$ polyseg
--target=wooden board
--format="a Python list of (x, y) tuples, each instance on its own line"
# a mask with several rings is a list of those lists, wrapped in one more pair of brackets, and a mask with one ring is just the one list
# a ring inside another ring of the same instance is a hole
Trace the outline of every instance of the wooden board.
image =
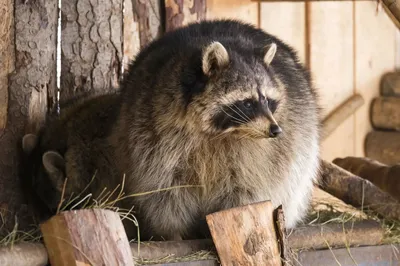
[(366, 134), (371, 130), (370, 115), (370, 105), (373, 98), (379, 95), (379, 86), (382, 75), (389, 71), (393, 71), (395, 67), (396, 35), (396, 27), (384, 11), (376, 12), (376, 3), (372, 2), (355, 2), (355, 21), (356, 25), (355, 40), (356, 44), (355, 49), (355, 90), (364, 97), (366, 104), (359, 109), (355, 115), (355, 156), (365, 156), (364, 145)]
[[(314, 82), (319, 91), (324, 115), (328, 114), (353, 94), (353, 30), (352, 25), (353, 21), (352, 6), (352, 2), (312, 2), (309, 9), (310, 29), (310, 37), (309, 41), (310, 47), (310, 65)], [(354, 117), (350, 116), (347, 120), (332, 133), (322, 144), (322, 158), (329, 160), (338, 157), (354, 153)]]
[(247, 0), (206, 0), (207, 13), (206, 17), (207, 19), (226, 18), (232, 18), (239, 19), (246, 22), (251, 23), (257, 26), (259, 25), (259, 14), (258, 3)]
[(305, 62), (305, 55), (306, 51), (305, 46), (305, 3), (260, 3), (260, 28), (276, 36), (297, 50), (299, 57), (302, 62)]
[(138, 21), (134, 20), (134, 16), (132, 4), (132, 0), (124, 0), (123, 27), (123, 56), (123, 70), (126, 71), (129, 63), (139, 51), (140, 49), (139, 25)]

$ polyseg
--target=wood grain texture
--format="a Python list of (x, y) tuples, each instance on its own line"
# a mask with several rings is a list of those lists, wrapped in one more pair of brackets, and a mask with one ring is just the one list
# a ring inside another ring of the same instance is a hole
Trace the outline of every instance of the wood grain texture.
[(112, 90), (117, 87), (121, 72), (122, 66), (122, 24), (123, 20), (122, 13), (122, 0), (99, 0), (95, 1), (83, 0), (71, 0), (63, 2), (61, 10), (62, 25), (61, 56), (61, 91), (60, 96), (62, 100), (69, 99), (77, 94), (91, 92), (106, 92)]
[(400, 219), (400, 203), (387, 193), (383, 191), (369, 181), (359, 177), (351, 173), (336, 165), (326, 161), (322, 161), (321, 166), (321, 185), (322, 189), (347, 203), (357, 207), (363, 206), (363, 208), (372, 210), (386, 218), (393, 219)]
[(365, 144), (365, 150), (366, 156), (370, 158), (378, 161), (382, 163), (390, 165), (400, 163), (400, 132), (391, 132), (377, 131), (373, 131), (368, 133), (366, 137)]
[(125, 11), (123, 15), (123, 63), (124, 71), (127, 69), (130, 62), (140, 50), (139, 24), (134, 18), (132, 3), (133, 0), (124, 0), (124, 9)]
[(11, 0), (5, 0), (0, 3), (0, 16), (2, 19), (0, 25), (0, 137), (6, 125), (7, 119), (8, 97), (8, 76), (14, 69), (14, 56), (13, 41), (14, 36), (13, 19), (14, 19), (13, 12), (14, 14), (13, 1)]
[(305, 3), (260, 3), (260, 27), (267, 32), (276, 36), (281, 39), (289, 45), (296, 49), (300, 59), (304, 64), (305, 60), (305, 51), (306, 53), (305, 44)]
[(15, 36), (15, 45), (11, 48), (16, 50), (14, 55), (15, 69), (9, 76), (8, 115), (7, 124), (3, 133), (0, 137), (0, 204), (5, 224), (1, 229), (0, 235), (7, 234), (14, 226), (14, 216), (18, 216), (19, 230), (25, 230), (32, 222), (26, 205), (25, 205), (18, 175), (18, 148), (25, 132), (36, 132), (43, 122), (47, 109), (47, 104), (54, 96), (56, 85), (56, 67), (57, 13), (57, 0), (45, 0), (32, 1), (16, 0), (14, 4), (14, 22), (12, 26)]
[[(353, 95), (353, 29), (352, 2), (310, 2), (309, 5), (309, 36), (310, 67), (314, 81), (320, 95), (320, 102), (323, 109), (322, 116), (327, 115)], [(352, 154), (354, 153), (354, 116), (350, 116), (328, 137), (323, 141), (321, 154), (323, 158), (329, 161), (337, 157)]]
[(369, 181), (384, 191), (385, 191), (391, 195), (400, 202), (400, 163), (393, 165), (389, 166), (372, 159), (363, 157), (346, 157), (344, 158), (337, 158), (332, 162), (335, 164), (352, 173)]
[(135, 22), (138, 23), (139, 31), (140, 48), (142, 48), (154, 39), (162, 35), (164, 31), (162, 23), (161, 7), (160, 5), (161, 1), (155, 0), (149, 0), (145, 1), (141, 0), (131, 0), (132, 2), (133, 17)]
[(273, 212), (274, 210), (270, 201), (262, 202), (225, 210), (207, 215), (206, 219), (221, 262), (222, 266), (235, 265), (282, 265), (278, 245)]
[(378, 97), (373, 100), (371, 108), (371, 120), (373, 127), (383, 129), (387, 129), (400, 131), (400, 97)]
[(165, 0), (165, 13), (166, 11), (165, 26), (166, 32), (170, 31), (175, 29), (186, 25), (189, 23), (204, 20), (206, 17), (206, 0)]
[(330, 135), (347, 119), (353, 115), (359, 107), (360, 108), (364, 103), (364, 100), (361, 95), (357, 94), (352, 96), (334, 110), (323, 120), (323, 124), (322, 139), (326, 139)]
[(206, 0), (207, 12), (206, 17), (207, 19), (226, 18), (231, 18), (238, 19), (245, 22), (250, 23), (257, 26), (259, 25), (259, 15), (258, 3), (247, 0)]
[(109, 210), (97, 209), (83, 209), (85, 210), (63, 212), (58, 214), (39, 226), (42, 232), (45, 245), (48, 251), (50, 264), (54, 266), (65, 266), (99, 265), (134, 266), (133, 259), (128, 240), (122, 223), (118, 213)]
[[(370, 111), (372, 99), (379, 96), (379, 90), (381, 78), (385, 73), (393, 71), (395, 67), (396, 35), (396, 28), (386, 13), (382, 10), (378, 12), (376, 10), (376, 4), (372, 2), (361, 2), (355, 1), (355, 26), (356, 30), (355, 35), (356, 48), (355, 53), (355, 88), (356, 92), (362, 95), (367, 104), (358, 109), (355, 115), (355, 151), (354, 156), (362, 157), (365, 156), (364, 150), (365, 136), (371, 131), (372, 127), (370, 120)], [(344, 156), (350, 156), (353, 154), (345, 154)], [(343, 157), (342, 155), (336, 157)]]
[[(382, 96), (393, 96), (400, 97), (400, 72), (390, 72), (384, 74), (381, 79), (380, 88), (380, 92)], [(400, 53), (396, 53), (396, 54), (400, 54)]]

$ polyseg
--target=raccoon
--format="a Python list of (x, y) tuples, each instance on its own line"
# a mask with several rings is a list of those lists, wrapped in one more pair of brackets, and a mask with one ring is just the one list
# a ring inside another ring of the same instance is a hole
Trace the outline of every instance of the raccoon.
[[(33, 203), (36, 214), (41, 222), (56, 213), (63, 191), (65, 200), (70, 199), (82, 192), (86, 192), (83, 196), (92, 193), (94, 198), (106, 187), (110, 188), (117, 186), (118, 180), (113, 177), (112, 169), (114, 169), (111, 157), (112, 150), (107, 147), (107, 137), (111, 132), (112, 125), (117, 117), (119, 97), (118, 93), (102, 95), (86, 95), (80, 98), (67, 100), (60, 104), (61, 112), (60, 116), (53, 114), (48, 115), (44, 126), (38, 134), (26, 134), (22, 141), (22, 155), (23, 160), (21, 172), (26, 187), (31, 187), (30, 199)], [(100, 177), (95, 177), (98, 169), (104, 175)], [(84, 191), (89, 184), (91, 185)]]
[[(58, 192), (66, 176), (71, 186), (67, 193), (77, 192), (87, 185), (95, 171), (97, 183), (92, 184), (90, 191), (96, 193), (104, 187), (115, 187), (125, 175), (124, 193), (128, 196), (119, 205), (126, 209), (135, 208), (142, 240), (162, 238), (172, 240), (209, 237), (205, 218), (207, 214), (225, 209), (271, 199), (274, 206), (283, 205), (287, 228), (294, 228), (307, 211), (313, 185), (316, 180), (319, 166), (319, 147), (320, 131), (318, 98), (308, 72), (298, 59), (296, 52), (289, 46), (277, 38), (251, 25), (236, 20), (211, 20), (191, 24), (166, 34), (144, 48), (131, 64), (121, 84), (121, 91), (112, 100), (84, 102), (58, 122), (47, 126), (46, 132), (39, 135), (39, 141), (27, 141), (39, 151), (41, 167)], [(125, 223), (128, 238), (135, 237), (135, 229)], [(107, 116), (104, 120), (99, 119), (100, 112)], [(55, 134), (64, 137), (54, 140)], [(144, 193), (140, 196), (130, 196), (136, 193)], [(51, 198), (48, 204), (54, 208)]]
[(313, 185), (318, 175), (320, 127), (318, 97), (311, 81), (310, 74), (300, 62), (295, 51), (291, 47), (275, 37), (248, 24), (233, 20), (213, 20), (194, 23), (166, 34), (143, 49), (132, 63), (121, 87), (121, 105), (118, 118), (109, 140), (115, 151), (118, 171), (127, 175), (126, 186), (128, 194), (164, 189), (177, 186), (198, 185), (202, 187), (182, 187), (130, 199), (128, 205), (134, 205), (144, 226), (142, 236), (160, 236), (166, 239), (176, 239), (189, 238), (205, 232), (205, 216), (211, 212), (270, 199), (275, 207), (282, 204), (288, 228), (294, 228), (306, 213)]

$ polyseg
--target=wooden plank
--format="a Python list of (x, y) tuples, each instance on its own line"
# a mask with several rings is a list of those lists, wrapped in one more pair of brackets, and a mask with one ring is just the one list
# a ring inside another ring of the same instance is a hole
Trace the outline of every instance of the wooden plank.
[(206, 0), (207, 12), (206, 19), (227, 18), (233, 18), (241, 20), (252, 24), (258, 26), (259, 24), (259, 14), (258, 3), (247, 0)]
[(396, 37), (396, 27), (384, 11), (376, 12), (376, 4), (365, 2), (355, 2), (355, 25), (356, 29), (355, 36), (355, 86), (356, 92), (361, 94), (364, 98), (367, 104), (361, 107), (355, 114), (355, 156), (361, 157), (365, 156), (364, 147), (365, 137), (372, 128), (370, 120), (370, 104), (373, 98), (379, 96), (379, 87), (381, 79), (384, 73), (393, 71), (395, 67)]
[(13, 1), (11, 0), (5, 0), (0, 3), (0, 16), (2, 19), (2, 23), (0, 23), (0, 136), (6, 126), (7, 119), (8, 97), (8, 75), (12, 72), (14, 68), (13, 39), (13, 18), (14, 20), (13, 12), (14, 14)]
[(81, 209), (83, 210), (61, 212), (39, 226), (42, 233), (44, 242), (49, 255), (49, 261), (52, 266), (76, 266), (97, 265), (134, 266), (133, 258), (125, 231), (124, 227), (118, 213), (109, 210), (101, 209)]
[(264, 30), (276, 36), (297, 50), (300, 60), (305, 63), (305, 55), (306, 51), (305, 46), (305, 3), (260, 3), (260, 27)]
[(311, 251), (303, 251), (298, 254), (298, 261), (294, 264), (300, 266), (306, 265), (309, 266), (333, 265), (354, 266), (379, 265), (400, 265), (400, 257), (398, 254), (399, 245), (381, 245), (383, 246), (378, 246), (356, 247), (347, 249), (345, 248), (339, 249)]
[(124, 0), (124, 9), (125, 11), (123, 15), (123, 64), (124, 72), (128, 68), (129, 62), (133, 59), (140, 49), (139, 25), (138, 21), (134, 20), (134, 16), (132, 2), (134, 0)]
[[(309, 41), (310, 47), (310, 58), (309, 62), (315, 84), (319, 91), (323, 111), (321, 115), (325, 116), (341, 104), (353, 94), (353, 30), (352, 25), (353, 23), (352, 2), (319, 2), (321, 3), (313, 2), (309, 5), (310, 33)], [(354, 154), (354, 116), (351, 116), (327, 138), (322, 142), (322, 158), (329, 160), (337, 157)]]
[(122, 13), (122, 0), (102, 0), (94, 1), (70, 0), (63, 2), (61, 9), (61, 15), (63, 19), (61, 42), (61, 91), (60, 96), (61, 100), (66, 100), (81, 93), (106, 92), (118, 87), (122, 69), (122, 24), (123, 20)]
[(0, 205), (2, 210), (3, 220), (7, 223), (1, 228), (0, 237), (2, 237), (13, 229), (15, 221), (14, 216), (18, 216), (18, 230), (26, 230), (33, 223), (29, 215), (29, 209), (25, 203), (23, 197), (25, 193), (21, 192), (21, 184), (18, 171), (19, 152), (18, 148), (25, 132), (36, 132), (42, 124), (46, 113), (48, 100), (53, 98), (56, 87), (56, 52), (57, 30), (57, 0), (41, 1), (30, 1), (16, 0), (14, 4), (14, 21), (12, 26), (15, 35), (15, 54), (10, 54), (15, 57), (15, 69), (9, 77), (8, 86), (9, 95), (8, 102), (8, 119), (6, 128), (0, 138)]
[(165, 23), (165, 28), (166, 32), (170, 31), (188, 24), (189, 23), (198, 21), (206, 19), (206, 0), (183, 0), (185, 1), (177, 0), (165, 0), (165, 10), (166, 14)]
[(222, 265), (224, 266), (237, 265), (272, 265), (281, 266), (281, 259), (279, 251), (277, 235), (273, 214), (274, 210), (270, 201), (266, 201), (258, 203), (252, 204), (220, 211), (206, 216), (207, 222)]

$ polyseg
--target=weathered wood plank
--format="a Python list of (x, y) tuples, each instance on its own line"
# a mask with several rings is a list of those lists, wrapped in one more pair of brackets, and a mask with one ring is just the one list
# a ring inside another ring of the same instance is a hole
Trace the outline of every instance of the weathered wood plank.
[(42, 125), (47, 109), (47, 102), (50, 106), (56, 87), (56, 67), (57, 5), (57, 0), (39, 1), (33, 1), (15, 0), (14, 5), (14, 21), (12, 26), (15, 34), (15, 46), (11, 47), (16, 50), (14, 55), (15, 69), (9, 77), (8, 114), (7, 124), (4, 132), (0, 137), (0, 205), (3, 212), (3, 221), (7, 223), (2, 228), (1, 234), (10, 232), (14, 226), (14, 215), (18, 216), (19, 229), (23, 230), (32, 221), (24, 216), (28, 214), (27, 207), (24, 202), (18, 175), (18, 147), (25, 132), (35, 132)]
[(257, 26), (259, 25), (259, 14), (258, 3), (247, 0), (206, 0), (207, 12), (206, 17), (207, 19), (226, 18), (231, 18), (238, 19), (242, 21), (250, 23)]
[(134, 266), (133, 258), (125, 231), (124, 227), (118, 213), (109, 210), (99, 209), (81, 209), (83, 210), (62, 212), (54, 216), (47, 221), (40, 225), (45, 245), (49, 255), (49, 260), (52, 266), (112, 265), (119, 266)]
[(277, 239), (277, 233), (275, 227), (274, 215), (273, 214), (274, 210), (270, 201), (257, 203), (229, 209), (210, 214), (206, 216), (207, 222), (222, 265), (226, 266), (231, 265), (271, 265), (282, 266)]
[(81, 0), (71, 0), (62, 2), (61, 13), (62, 18), (61, 63), (61, 91), (60, 96), (61, 100), (68, 99), (80, 93), (105, 92), (112, 90), (117, 87), (119, 81), (122, 68), (122, 0), (99, 0), (95, 1)]
[(139, 26), (139, 22), (134, 20), (134, 16), (132, 4), (132, 0), (124, 0), (124, 9), (125, 11), (123, 15), (123, 62), (124, 72), (128, 67), (130, 62), (140, 50)]
[(166, 11), (165, 26), (166, 32), (170, 31), (175, 29), (186, 25), (189, 23), (204, 20), (206, 17), (206, 0), (183, 0), (185, 1), (177, 0), (165, 0), (165, 7)]

